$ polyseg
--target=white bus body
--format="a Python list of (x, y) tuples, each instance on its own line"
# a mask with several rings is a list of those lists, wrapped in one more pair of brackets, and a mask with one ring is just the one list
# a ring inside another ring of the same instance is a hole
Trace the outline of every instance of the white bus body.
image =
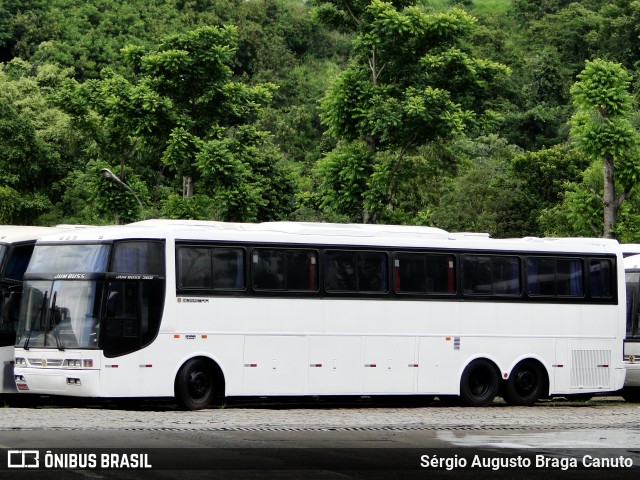
[[(622, 394), (626, 400), (636, 402), (640, 401), (640, 293), (640, 254), (637, 254), (639, 250), (632, 251), (633, 255), (626, 256), (624, 260), (626, 275), (627, 305), (627, 317), (626, 338), (624, 344), (624, 359), (626, 367), (626, 377)], [(631, 250), (622, 245), (624, 254)]]
[(81, 230), (71, 242), (51, 235), (39, 241), (26, 274), (16, 350), (15, 378), (20, 392), (93, 397), (175, 397), (185, 408), (203, 408), (216, 396), (377, 395), (457, 395), (468, 405), (487, 405), (499, 393), (511, 404), (531, 405), (540, 397), (613, 391), (622, 388), (625, 370), (622, 355), (625, 321), (624, 271), (617, 241), (598, 239), (540, 239), (496, 240), (424, 227), (381, 226), (292, 223), (239, 224), (152, 220), (130, 225)]
[(30, 259), (36, 240), (41, 236), (63, 230), (68, 230), (72, 226), (50, 227), (0, 225), (0, 360), (2, 367), (0, 374), (0, 394), (9, 394), (17, 392), (15, 384), (13, 371), (15, 336), (21, 291), (22, 277)]

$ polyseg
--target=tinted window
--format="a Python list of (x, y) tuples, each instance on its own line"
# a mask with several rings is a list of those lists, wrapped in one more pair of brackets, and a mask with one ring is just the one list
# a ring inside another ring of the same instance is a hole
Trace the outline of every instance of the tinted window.
[(28, 245), (26, 246), (20, 246), (14, 247), (8, 259), (7, 266), (5, 272), (5, 277), (14, 280), (22, 280), (32, 254), (35, 245)]
[(164, 276), (164, 244), (161, 242), (147, 241), (127, 241), (115, 243), (111, 271), (113, 272), (154, 275)]
[(582, 261), (580, 259), (570, 258), (534, 257), (527, 258), (527, 284), (529, 295), (541, 296), (582, 297), (584, 294)]
[(590, 273), (590, 292), (592, 298), (612, 298), (613, 294), (612, 283), (612, 274), (613, 270), (611, 260), (605, 259), (593, 259), (589, 261)]
[(178, 273), (178, 287), (186, 289), (229, 290), (241, 290), (245, 288), (245, 269), (244, 250), (239, 248), (213, 247), (179, 247), (177, 251)]
[(466, 295), (519, 295), (521, 291), (520, 282), (520, 262), (517, 257), (503, 256), (473, 255), (464, 255), (462, 258), (462, 281), (463, 293)]
[(396, 253), (394, 257), (394, 282), (396, 292), (401, 293), (428, 294), (455, 294), (455, 263), (453, 255), (448, 255), (413, 253)]
[(317, 291), (317, 252), (299, 249), (266, 249), (260, 248), (253, 250), (252, 259), (252, 274), (254, 289), (259, 290)]
[(212, 288), (212, 277), (210, 251), (212, 250), (208, 248), (184, 247), (180, 247), (177, 251), (177, 264), (178, 270), (177, 274), (178, 286), (181, 288), (201, 288), (205, 289)]
[(352, 292), (383, 293), (388, 291), (387, 254), (380, 252), (327, 251), (324, 256), (325, 278), (325, 287), (327, 291), (342, 292)]

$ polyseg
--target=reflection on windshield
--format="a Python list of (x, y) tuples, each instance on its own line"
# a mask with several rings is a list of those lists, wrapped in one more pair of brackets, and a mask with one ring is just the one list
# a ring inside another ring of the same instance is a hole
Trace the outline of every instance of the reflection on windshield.
[(100, 281), (25, 281), (16, 344), (25, 348), (40, 347), (57, 348), (61, 350), (68, 348), (85, 348), (94, 349), (98, 347), (98, 311), (99, 301), (98, 296)]
[(28, 268), (26, 273), (56, 273), (60, 272), (71, 273), (102, 272), (106, 271), (109, 249), (108, 245), (91, 244), (91, 245), (76, 244), (74, 245), (36, 245)]

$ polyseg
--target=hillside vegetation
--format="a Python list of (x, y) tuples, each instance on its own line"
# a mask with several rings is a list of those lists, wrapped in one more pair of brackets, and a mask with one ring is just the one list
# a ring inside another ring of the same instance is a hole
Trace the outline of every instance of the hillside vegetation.
[[(640, 2), (629, 0), (391, 0), (85, 0), (5, 0), (0, 13), (0, 223), (36, 224), (129, 222), (145, 217), (210, 219), (236, 221), (296, 220), (430, 225), (454, 231), (486, 231), (496, 237), (529, 236), (614, 236), (627, 242), (640, 242), (640, 168), (638, 99), (640, 64)], [(133, 190), (135, 196), (100, 174), (107, 167)]]

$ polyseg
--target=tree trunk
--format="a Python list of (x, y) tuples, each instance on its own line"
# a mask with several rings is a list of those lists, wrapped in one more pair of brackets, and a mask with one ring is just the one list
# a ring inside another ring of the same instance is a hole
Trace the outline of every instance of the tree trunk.
[(616, 237), (613, 232), (616, 222), (618, 207), (615, 195), (614, 168), (613, 157), (607, 156), (603, 159), (604, 167), (604, 192), (603, 199), (604, 221), (604, 228), (603, 237), (612, 239)]
[(190, 198), (194, 196), (194, 183), (192, 177), (188, 176), (183, 176), (183, 199), (188, 198)]

